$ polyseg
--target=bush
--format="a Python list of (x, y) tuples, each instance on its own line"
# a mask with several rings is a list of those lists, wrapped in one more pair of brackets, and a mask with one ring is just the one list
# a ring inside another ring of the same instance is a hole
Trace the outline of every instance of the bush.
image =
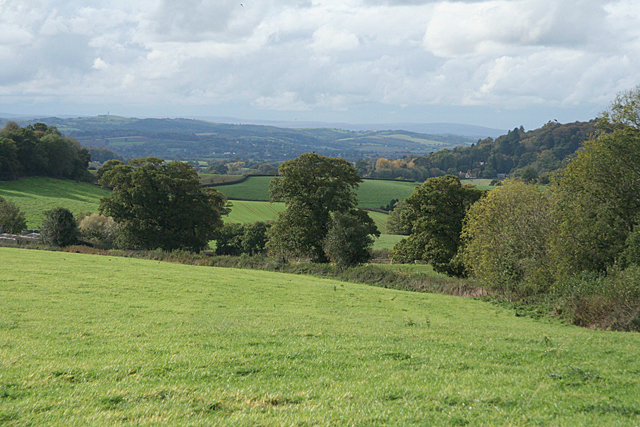
[(576, 325), (586, 327), (597, 327), (603, 329), (640, 331), (640, 267), (632, 266), (624, 270), (611, 270), (609, 274), (585, 271), (573, 277), (558, 283), (553, 289), (560, 302), (558, 306), (558, 311), (562, 316)]
[(41, 229), (41, 238), (43, 243), (57, 247), (62, 247), (77, 244), (80, 233), (76, 222), (71, 211), (60, 207), (44, 212), (45, 219), (42, 224)]
[(216, 255), (239, 255), (243, 254), (254, 255), (261, 254), (266, 251), (267, 234), (270, 224), (265, 222), (257, 222), (245, 224), (226, 224), (217, 232), (216, 239)]
[(119, 239), (120, 226), (110, 217), (94, 213), (83, 218), (80, 222), (79, 229), (83, 238), (92, 241), (97, 241), (98, 244), (106, 248), (114, 247)]
[(26, 219), (24, 213), (22, 213), (17, 205), (13, 202), (0, 197), (0, 224), (6, 233), (18, 234), (27, 227)]
[(323, 243), (323, 248), (330, 260), (336, 264), (339, 269), (342, 269), (364, 263), (371, 259), (371, 254), (370, 250), (373, 244), (374, 240), (371, 236), (372, 232), (370, 225), (366, 225), (358, 216), (350, 213), (345, 214), (336, 212), (331, 223), (331, 226)]
[(470, 273), (494, 290), (512, 297), (523, 297), (544, 292), (553, 280), (549, 265), (549, 240), (554, 230), (551, 201), (548, 193), (541, 190), (538, 186), (528, 185), (522, 182), (507, 180), (503, 185), (492, 190), (469, 209), (462, 234), (463, 246), (460, 256)]

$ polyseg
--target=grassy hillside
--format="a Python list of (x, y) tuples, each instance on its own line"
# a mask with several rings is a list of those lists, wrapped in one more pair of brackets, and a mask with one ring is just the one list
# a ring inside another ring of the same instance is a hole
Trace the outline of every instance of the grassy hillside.
[(121, 258), (0, 248), (3, 265), (0, 277), (0, 422), (5, 425), (81, 426), (90, 425), (263, 425), (359, 425), (455, 426), (466, 425), (638, 425), (640, 413), (637, 355), (640, 350), (640, 335), (589, 330), (513, 316), (513, 312), (480, 301), (433, 294), (409, 293), (308, 277), (246, 270), (217, 269)]
[(0, 196), (13, 201), (24, 211), (27, 218), (27, 224), (29, 228), (39, 228), (43, 218), (43, 212), (58, 207), (64, 207), (75, 213), (89, 211), (97, 212), (100, 198), (109, 196), (110, 191), (101, 188), (90, 184), (67, 180), (61, 180), (43, 177), (34, 177), (15, 181), (0, 182)]
[(235, 184), (220, 186), (216, 188), (228, 197), (255, 200), (269, 201), (269, 183), (273, 177), (261, 176), (255, 176), (253, 177), (248, 177), (245, 181)]

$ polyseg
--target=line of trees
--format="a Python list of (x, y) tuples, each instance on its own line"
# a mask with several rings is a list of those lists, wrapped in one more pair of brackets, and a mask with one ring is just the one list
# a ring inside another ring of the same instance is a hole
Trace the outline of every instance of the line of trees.
[(553, 302), (554, 309), (581, 325), (640, 330), (640, 87), (618, 96), (611, 108), (600, 115), (597, 121), (598, 132), (586, 141), (576, 157), (554, 175), (548, 187), (541, 187), (510, 179), (481, 197), (471, 189), (465, 190), (455, 176), (429, 179), (407, 199), (402, 219), (413, 227), (413, 234), (394, 248), (394, 257), (404, 260), (418, 259), (431, 262), (437, 270), (459, 276), (470, 275), (481, 281), (487, 288), (512, 300), (528, 301), (546, 299)]
[(30, 176), (45, 176), (78, 180), (91, 180), (92, 176), (87, 170), (90, 159), (89, 152), (84, 148), (73, 138), (66, 137), (54, 127), (39, 123), (22, 128), (14, 122), (9, 122), (0, 132), (0, 180), (12, 180)]
[(113, 189), (111, 195), (101, 200), (99, 214), (85, 215), (79, 222), (82, 236), (104, 247), (200, 251), (209, 247), (209, 241), (216, 240), (216, 251), (219, 255), (260, 254), (268, 250), (283, 262), (293, 257), (309, 257), (315, 262), (334, 261), (340, 269), (370, 260), (373, 237), (380, 235), (375, 223), (366, 212), (356, 208), (356, 189), (361, 180), (352, 164), (343, 159), (326, 157), (313, 153), (308, 153), (280, 165), (280, 175), (271, 182), (271, 199), (285, 201), (286, 209), (275, 223), (231, 224), (223, 225), (222, 216), (229, 213), (229, 204), (223, 194), (212, 188), (201, 188), (194, 167), (184, 162), (169, 162), (156, 158), (135, 159), (126, 164), (118, 160), (108, 160), (98, 172), (100, 183)]

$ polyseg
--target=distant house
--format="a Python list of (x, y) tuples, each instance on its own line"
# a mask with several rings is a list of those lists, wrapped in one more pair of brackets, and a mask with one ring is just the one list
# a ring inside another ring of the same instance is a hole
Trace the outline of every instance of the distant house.
[(465, 179), (475, 179), (477, 178), (477, 174), (471, 171), (467, 171), (465, 175)]

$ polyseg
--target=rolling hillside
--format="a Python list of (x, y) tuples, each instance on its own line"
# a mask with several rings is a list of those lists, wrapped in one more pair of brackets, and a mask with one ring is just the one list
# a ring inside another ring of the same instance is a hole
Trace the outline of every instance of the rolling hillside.
[(109, 196), (110, 192), (97, 186), (86, 183), (42, 177), (33, 177), (19, 180), (0, 182), (0, 196), (16, 203), (26, 215), (27, 225), (30, 229), (38, 229), (44, 218), (42, 212), (58, 207), (64, 207), (75, 213), (84, 212), (97, 212), (100, 198)]
[(220, 269), (114, 257), (0, 248), (2, 271), (0, 278), (0, 424), (11, 425), (81, 426), (92, 425), (253, 425), (268, 426), (299, 425), (456, 426), (467, 425), (632, 426), (638, 424), (640, 380), (637, 371), (640, 334), (590, 330), (514, 316), (512, 312), (482, 301), (435, 294), (410, 293), (310, 277), (246, 270)]
[[(109, 148), (124, 157), (129, 158), (153, 156), (173, 160), (232, 159), (238, 157), (245, 159), (261, 159), (275, 162), (294, 158), (306, 152), (314, 151), (320, 154), (356, 160), (381, 156), (395, 158), (410, 154), (422, 155), (438, 150), (470, 145), (477, 141), (478, 137), (454, 135), (447, 133), (433, 135), (403, 130), (357, 131), (326, 128), (281, 128), (273, 126), (217, 123), (204, 120), (182, 119), (139, 119), (114, 116), (98, 116), (93, 117), (65, 118), (48, 117), (33, 119), (12, 119), (22, 126), (40, 122), (56, 127), (62, 132), (77, 139), (85, 146)], [(9, 119), (0, 119), (0, 125), (8, 123)]]

